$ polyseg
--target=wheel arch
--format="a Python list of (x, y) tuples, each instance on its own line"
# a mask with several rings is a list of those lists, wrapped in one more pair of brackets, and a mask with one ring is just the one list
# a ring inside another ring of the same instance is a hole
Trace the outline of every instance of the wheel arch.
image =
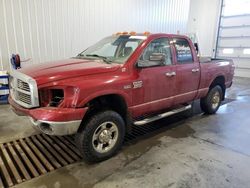
[(106, 94), (95, 96), (97, 97), (91, 97), (87, 102), (86, 101), (84, 106), (89, 108), (85, 115), (78, 130), (78, 132), (84, 129), (86, 123), (92, 115), (98, 112), (102, 111), (107, 110), (107, 109), (112, 110), (120, 114), (124, 121), (126, 126), (126, 131), (130, 131), (131, 128), (130, 127), (132, 121), (131, 118), (130, 114), (128, 110), (128, 102), (124, 96), (119, 93), (106, 93)]
[(209, 87), (209, 89), (213, 88), (214, 86), (219, 85), (222, 89), (223, 94), (222, 99), (223, 101), (225, 98), (225, 93), (226, 89), (225, 80), (225, 76), (223, 75), (218, 75), (218, 77), (217, 75), (211, 83)]

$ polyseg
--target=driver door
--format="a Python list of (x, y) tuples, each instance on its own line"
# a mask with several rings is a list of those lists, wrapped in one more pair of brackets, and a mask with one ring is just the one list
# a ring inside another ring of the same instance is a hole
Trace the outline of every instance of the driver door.
[[(138, 72), (137, 77), (133, 84), (134, 85), (133, 96), (133, 105), (134, 103), (133, 112), (133, 116), (138, 116), (142, 115), (146, 113), (151, 113), (168, 108), (173, 104), (173, 98), (172, 98), (175, 93), (176, 71), (176, 67), (173, 63), (172, 58), (172, 50), (169, 41), (169, 39), (164, 37), (164, 38), (155, 39), (146, 47), (141, 56), (137, 64), (137, 68)], [(159, 54), (164, 56), (163, 62), (155, 61), (155, 54)]]

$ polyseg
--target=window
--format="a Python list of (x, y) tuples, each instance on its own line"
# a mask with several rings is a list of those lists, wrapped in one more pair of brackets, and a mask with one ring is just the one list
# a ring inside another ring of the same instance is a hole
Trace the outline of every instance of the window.
[(103, 47), (96, 50), (95, 53), (101, 56), (111, 57), (115, 55), (116, 49), (117, 47), (109, 43), (105, 44), (104, 43)]
[(150, 61), (150, 56), (154, 53), (164, 54), (165, 55), (165, 59), (164, 63), (165, 65), (169, 65), (172, 64), (171, 48), (170, 47), (169, 40), (166, 38), (159, 38), (161, 39), (156, 39), (154, 40), (147, 46), (142, 55), (140, 58), (140, 60), (147, 62), (149, 62), (153, 63), (153, 61)]
[(125, 63), (127, 60), (141, 43), (144, 40), (140, 37), (127, 35), (122, 35), (120, 36), (115, 36), (107, 37), (87, 49), (78, 55), (77, 58), (101, 58), (106, 60), (110, 63), (114, 62), (117, 63)]
[(226, 48), (224, 49), (223, 50), (223, 54), (233, 54), (234, 50), (235, 49), (230, 48)]
[(131, 47), (133, 51), (137, 48), (138, 44), (138, 41), (128, 41), (125, 46), (126, 47)]
[(243, 50), (243, 54), (248, 54), (246, 55), (250, 54), (250, 48), (246, 48)]
[(136, 48), (138, 47), (139, 43), (138, 41), (130, 41), (126, 42), (126, 43), (124, 47), (120, 49), (118, 56), (120, 58), (125, 58), (129, 57)]
[(177, 61), (180, 63), (188, 63), (193, 62), (192, 52), (188, 42), (186, 39), (174, 39), (173, 42), (176, 49)]
[(231, 16), (235, 15), (250, 14), (250, 8), (249, 10), (250, 2), (249, 0), (225, 0), (224, 5), (225, 3), (223, 14), (223, 16)]

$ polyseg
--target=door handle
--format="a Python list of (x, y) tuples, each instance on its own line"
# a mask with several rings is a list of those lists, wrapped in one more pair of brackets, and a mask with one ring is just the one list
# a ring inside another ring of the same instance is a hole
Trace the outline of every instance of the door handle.
[(199, 72), (199, 71), (198, 67), (197, 69), (192, 69), (193, 74), (194, 73)]
[(168, 77), (171, 77), (176, 75), (176, 72), (168, 72), (164, 74)]

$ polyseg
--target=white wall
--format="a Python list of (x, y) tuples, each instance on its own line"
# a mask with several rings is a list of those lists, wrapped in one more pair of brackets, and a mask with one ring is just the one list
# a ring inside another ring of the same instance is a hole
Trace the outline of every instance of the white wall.
[(200, 50), (202, 56), (207, 56), (212, 57), (215, 55), (215, 51), (217, 34), (219, 18), (221, 0), (190, 0), (190, 8), (188, 21), (188, 25), (187, 27), (188, 33), (196, 33), (198, 37), (198, 39)]
[(19, 53), (22, 60), (33, 58), (29, 63), (36, 63), (74, 56), (98, 40), (105, 36), (110, 35), (118, 31), (137, 31), (142, 32), (146, 31), (155, 32), (163, 32), (176, 33), (178, 29), (181, 33), (185, 33), (189, 9), (189, 0), (0, 0), (0, 70), (4, 70), (9, 69), (9, 58), (12, 53)]

